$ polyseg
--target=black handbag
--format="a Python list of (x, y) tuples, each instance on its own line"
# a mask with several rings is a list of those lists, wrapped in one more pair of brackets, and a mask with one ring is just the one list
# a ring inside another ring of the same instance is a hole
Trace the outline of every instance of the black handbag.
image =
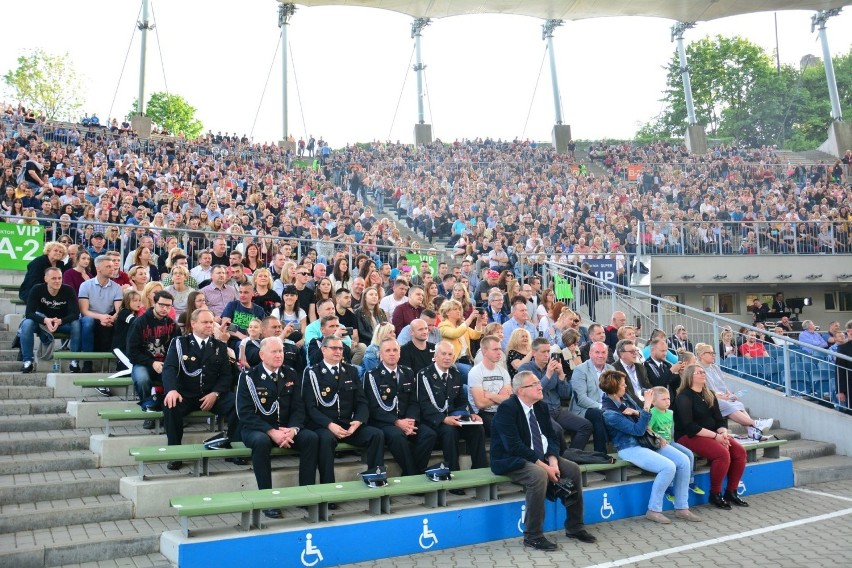
[(643, 435), (637, 438), (638, 443), (642, 447), (653, 450), (657, 450), (661, 449), (663, 445), (662, 441), (663, 439), (657, 434), (649, 429), (646, 429)]

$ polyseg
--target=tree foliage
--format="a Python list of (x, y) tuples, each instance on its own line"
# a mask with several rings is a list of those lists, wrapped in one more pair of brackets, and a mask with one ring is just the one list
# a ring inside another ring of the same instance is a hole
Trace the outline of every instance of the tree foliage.
[(38, 48), (26, 55), (22, 55), (17, 59), (18, 66), (3, 75), (3, 80), (12, 91), (17, 100), (26, 107), (37, 110), (49, 119), (62, 119), (77, 120), (82, 104), (82, 85), (68, 54), (54, 55)]
[[(815, 148), (825, 140), (827, 128), (831, 120), (828, 90), (823, 64), (813, 65), (801, 70), (786, 65), (777, 71), (770, 56), (759, 47), (741, 38), (716, 37), (697, 40), (686, 48), (697, 121), (707, 127), (708, 135), (715, 138), (730, 137), (752, 145), (774, 144), (795, 149)], [(656, 119), (642, 126), (636, 136), (640, 140), (681, 137), (685, 129), (687, 113), (678, 56), (676, 50), (669, 65), (666, 86), (663, 92), (664, 111)], [(847, 54), (833, 59), (843, 115), (847, 118), (852, 110), (852, 49)]]
[[(168, 93), (156, 92), (151, 95), (146, 106), (146, 116), (150, 117), (154, 124), (165, 129), (173, 135), (183, 134), (187, 139), (193, 139), (199, 136), (203, 129), (203, 125), (195, 116), (196, 108), (190, 105), (182, 96)], [(134, 115), (138, 114), (138, 100), (135, 100), (130, 114)]]

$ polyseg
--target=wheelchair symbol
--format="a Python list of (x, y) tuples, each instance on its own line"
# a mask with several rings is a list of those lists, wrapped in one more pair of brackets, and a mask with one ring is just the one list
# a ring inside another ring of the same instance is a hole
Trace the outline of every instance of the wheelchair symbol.
[(614, 514), (614, 510), (612, 506), (609, 502), (607, 497), (607, 493), (603, 493), (603, 504), (600, 510), (601, 517), (604, 519), (608, 519)]
[(521, 514), (517, 524), (518, 531), (522, 533), (524, 532), (524, 526), (526, 510), (526, 506), (522, 504), (521, 510)]
[[(421, 534), (419, 537), (419, 545), (422, 549), (426, 550), (438, 543), (438, 539), (436, 535), (429, 529), (428, 524), (428, 519), (423, 519), (423, 529)], [(429, 544), (424, 544), (424, 542), (429, 542)]]
[(737, 496), (741, 496), (746, 493), (747, 489), (746, 490), (746, 486), (742, 480), (738, 483), (737, 490)]
[[(316, 565), (319, 562), (323, 561), (323, 557), (319, 548), (313, 546), (312, 541), (312, 533), (306, 533), (305, 548), (301, 554), (301, 561), (304, 566), (309, 567)], [(316, 558), (311, 562), (306, 561), (306, 557), (310, 557), (315, 556)]]

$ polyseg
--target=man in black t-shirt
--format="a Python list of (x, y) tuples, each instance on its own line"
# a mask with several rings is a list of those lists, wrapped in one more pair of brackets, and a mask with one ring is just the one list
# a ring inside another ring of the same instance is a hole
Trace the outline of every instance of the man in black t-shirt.
[(414, 320), (408, 325), (411, 333), (411, 341), (402, 346), (400, 352), (400, 364), (410, 368), (416, 373), (432, 364), (435, 353), (435, 344), (428, 342), (429, 327), (426, 321), (418, 318)]
[[(48, 267), (44, 273), (44, 283), (36, 285), (32, 288), (27, 298), (25, 317), (19, 331), (23, 364), (21, 373), (31, 373), (34, 369), (34, 335), (38, 333), (43, 344), (52, 343), (53, 334), (57, 332), (68, 333), (70, 337), (70, 347), (72, 352), (80, 351), (81, 328), (77, 295), (71, 287), (62, 283), (62, 270), (57, 267)], [(77, 363), (73, 361), (72, 366), (76, 367)]]

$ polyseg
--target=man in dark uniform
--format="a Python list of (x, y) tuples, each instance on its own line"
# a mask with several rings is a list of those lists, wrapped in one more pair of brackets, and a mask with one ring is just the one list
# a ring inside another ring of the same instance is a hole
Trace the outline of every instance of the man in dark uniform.
[[(452, 345), (447, 341), (443, 341), (436, 345), (434, 363), (423, 369), (417, 375), (418, 396), (421, 412), (421, 422), (436, 431), (442, 448), (445, 464), (453, 471), (460, 470), (458, 443), (460, 438), (464, 438), (471, 457), (473, 469), (488, 467), (485, 449), (485, 435), (481, 417), (471, 412), (464, 390), (462, 377), (453, 364), (454, 353)], [(479, 425), (462, 426), (461, 419), (464, 414), (468, 414), (471, 420)], [(455, 494), (464, 494), (464, 490), (450, 490)]]
[(384, 438), (381, 430), (365, 425), (369, 415), (366, 398), (356, 368), (342, 362), (343, 354), (343, 343), (337, 336), (324, 337), (321, 349), (323, 358), (321, 362), (306, 369), (303, 378), (302, 391), (308, 420), (307, 427), (315, 431), (319, 438), (319, 467), (320, 483), (334, 483), (334, 452), (338, 443), (343, 442), (358, 446), (364, 446), (368, 468), (372, 471), (384, 464)]
[[(252, 449), (252, 464), (259, 489), (272, 489), (270, 453), (273, 447), (294, 448), (299, 451), (299, 485), (312, 485), (315, 481), (317, 465), (318, 438), (315, 432), (303, 428), (305, 417), (304, 405), (301, 397), (299, 379), (294, 369), (284, 364), (284, 352), (282, 339), (272, 336), (262, 340), (260, 346), (261, 363), (240, 377), (238, 384), (236, 398), (242, 438), (246, 446)], [(282, 518), (281, 509), (268, 509), (263, 511), (268, 518)]]
[(395, 338), (387, 337), (381, 343), (379, 349), (381, 365), (365, 374), (364, 387), (370, 413), (370, 422), (383, 432), (386, 444), (394, 458), (400, 466), (404, 476), (422, 473), (426, 470), (431, 453), (437, 439), (437, 433), (427, 426), (418, 423), (420, 413), (416, 393), (416, 382), (414, 373), (410, 368), (399, 365), (400, 347)]
[[(212, 412), (225, 417), (228, 423), (228, 434), (231, 442), (239, 441), (239, 423), (235, 409), (235, 396), (231, 391), (232, 374), (226, 345), (213, 337), (214, 317), (212, 310), (200, 309), (192, 313), (191, 322), (192, 333), (173, 339), (168, 351), (162, 375), (165, 395), (164, 402), (164, 424), (169, 445), (180, 445), (182, 441), (184, 418), (191, 412), (199, 410)], [(167, 467), (172, 470), (181, 469), (182, 461), (171, 461)]]

